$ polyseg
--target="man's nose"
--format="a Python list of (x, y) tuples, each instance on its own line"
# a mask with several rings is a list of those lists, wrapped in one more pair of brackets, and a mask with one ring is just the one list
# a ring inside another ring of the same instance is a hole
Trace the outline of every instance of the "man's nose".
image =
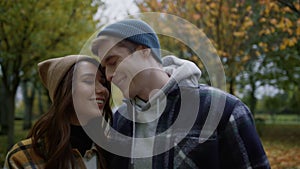
[(114, 71), (113, 72), (110, 68), (106, 68), (105, 72), (106, 70), (106, 77), (107, 81), (111, 82), (113, 77)]

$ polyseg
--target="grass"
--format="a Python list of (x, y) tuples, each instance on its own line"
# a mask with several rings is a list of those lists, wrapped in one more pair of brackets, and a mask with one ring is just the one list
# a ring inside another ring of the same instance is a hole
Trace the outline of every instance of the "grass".
[[(271, 165), (272, 169), (300, 169), (300, 124), (290, 124), (292, 123), (284, 124), (272, 124), (266, 123), (264, 124), (260, 124), (256, 127), (260, 132), (261, 139)], [(7, 136), (4, 135), (0, 135), (0, 168), (2, 167), (4, 162), (7, 151)], [(16, 142), (25, 138), (28, 132), (23, 130), (22, 129), (22, 121), (15, 121), (15, 142)]]
[(272, 124), (274, 123), (279, 124), (300, 124), (300, 115), (294, 114), (289, 115), (281, 114), (273, 115), (273, 116), (269, 114), (256, 114), (255, 117), (257, 119), (263, 120), (265, 123)]
[(262, 132), (261, 139), (271, 165), (273, 169), (300, 169), (300, 125), (282, 124), (267, 124), (260, 127)]

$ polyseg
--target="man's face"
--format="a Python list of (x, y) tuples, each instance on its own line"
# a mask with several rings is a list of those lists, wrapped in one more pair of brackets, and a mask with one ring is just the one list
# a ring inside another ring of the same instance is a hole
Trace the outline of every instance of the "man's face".
[[(143, 57), (143, 52), (139, 51), (136, 51), (132, 54), (129, 49), (125, 47), (119, 46), (116, 45), (112, 48), (103, 57), (103, 48), (105, 48), (105, 44), (102, 44), (98, 51), (98, 55), (101, 59), (101, 66), (105, 67), (107, 80), (110, 81), (118, 87), (122, 92), (125, 98), (133, 98), (141, 93), (143, 86), (143, 82), (147, 80), (144, 78), (146, 78), (144, 70), (148, 66), (146, 59), (150, 57)], [(106, 45), (112, 45), (107, 43)]]

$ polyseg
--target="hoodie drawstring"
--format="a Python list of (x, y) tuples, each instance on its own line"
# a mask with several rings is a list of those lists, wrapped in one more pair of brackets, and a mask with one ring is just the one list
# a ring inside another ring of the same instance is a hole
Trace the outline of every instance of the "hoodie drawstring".
[(133, 156), (134, 154), (133, 155), (134, 151), (135, 143), (136, 129), (135, 120), (136, 122), (135, 117), (136, 114), (135, 109), (135, 103), (133, 103), (132, 109), (133, 115), (132, 113), (133, 117), (133, 133), (132, 140), (131, 155), (131, 162), (132, 166), (134, 162)]

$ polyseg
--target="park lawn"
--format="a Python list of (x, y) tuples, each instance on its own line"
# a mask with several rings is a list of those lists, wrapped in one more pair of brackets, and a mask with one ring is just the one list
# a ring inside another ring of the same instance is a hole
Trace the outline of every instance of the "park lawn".
[(262, 130), (261, 135), (261, 139), (271, 165), (272, 169), (300, 169), (300, 125), (271, 124), (268, 124), (261, 126)]
[[(272, 169), (300, 169), (300, 124), (296, 125), (272, 124), (259, 125), (258, 127), (261, 132), (261, 139), (271, 165)], [(6, 154), (7, 148), (7, 137), (0, 134), (0, 169), (3, 166)], [(26, 138), (28, 131), (22, 130), (22, 121), (15, 121), (15, 134), (16, 136), (15, 141), (17, 141)]]

